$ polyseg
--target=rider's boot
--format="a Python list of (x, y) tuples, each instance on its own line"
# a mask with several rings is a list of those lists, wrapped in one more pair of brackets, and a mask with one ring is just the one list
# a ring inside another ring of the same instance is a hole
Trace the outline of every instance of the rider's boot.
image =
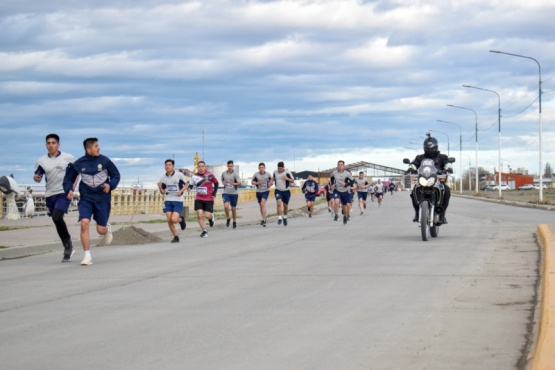
[(448, 223), (446, 217), (445, 218), (445, 213), (441, 213), (443, 214), (440, 214), (440, 221), (442, 224), (446, 224)]

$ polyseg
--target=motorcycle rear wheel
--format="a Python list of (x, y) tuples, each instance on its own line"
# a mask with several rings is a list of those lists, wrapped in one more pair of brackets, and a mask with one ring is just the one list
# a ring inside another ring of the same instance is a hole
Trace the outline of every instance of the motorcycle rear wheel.
[(430, 228), (430, 235), (433, 237), (437, 237), (439, 233), (439, 227), (438, 225), (434, 225), (434, 226)]

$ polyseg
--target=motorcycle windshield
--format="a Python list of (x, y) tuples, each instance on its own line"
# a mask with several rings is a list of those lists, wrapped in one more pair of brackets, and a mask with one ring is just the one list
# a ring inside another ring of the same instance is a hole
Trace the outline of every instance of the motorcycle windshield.
[(430, 177), (432, 175), (437, 173), (437, 170), (435, 166), (434, 160), (430, 159), (423, 159), (418, 170), (418, 173), (426, 177)]

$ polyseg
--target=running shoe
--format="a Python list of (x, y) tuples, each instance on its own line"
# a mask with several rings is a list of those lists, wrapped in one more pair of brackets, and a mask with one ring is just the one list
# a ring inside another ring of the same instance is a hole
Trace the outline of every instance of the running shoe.
[(231, 222), (232, 221), (228, 218), (226, 221), (226, 227), (229, 227)]
[(108, 222), (106, 226), (107, 231), (105, 235), (103, 237), (103, 245), (108, 246), (106, 245), (110, 245), (113, 239), (112, 230), (111, 231), (111, 226)]
[(184, 218), (182, 217), (181, 217), (179, 222), (181, 229), (181, 230), (185, 230), (186, 228), (186, 223)]
[(311, 218), (312, 218), (312, 215), (310, 213), (308, 217)]
[(287, 226), (287, 218), (284, 218), (283, 221), (283, 225), (286, 226)]
[(237, 223), (235, 222), (233, 222), (233, 229), (236, 229), (237, 227)]
[(282, 223), (282, 219), (278, 219), (278, 225), (281, 225)]
[(343, 224), (346, 225), (348, 221), (348, 219), (345, 215), (343, 218)]
[(332, 212), (332, 208), (330, 207), (328, 207), (328, 212)]
[(64, 248), (64, 250), (62, 262), (69, 262), (74, 253), (75, 253), (73, 249), (72, 241), (71, 239), (67, 239), (67, 240), (63, 242)]
[(200, 235), (201, 238), (205, 238), (208, 237), (208, 232), (205, 230), (204, 229)]
[(262, 226), (265, 227), (266, 227), (267, 221), (267, 219), (263, 219), (261, 223)]
[(364, 209), (368, 208), (367, 207), (366, 203), (365, 205), (364, 203)]
[(174, 237), (171, 242), (172, 243), (179, 243), (180, 241), (178, 236), (174, 236)]
[(362, 211), (361, 210), (360, 215), (363, 215), (365, 213)]
[(82, 266), (88, 266), (93, 264), (91, 255), (89, 254), (90, 255), (85, 255), (83, 259), (80, 264)]
[(334, 221), (338, 221), (338, 216), (337, 213), (334, 217)]
[(74, 255), (75, 251), (71, 249), (72, 250), (66, 251), (68, 250), (64, 251), (62, 262), (69, 262), (71, 261), (71, 257)]
[(215, 218), (213, 214), (212, 215), (212, 216), (210, 220), (209, 219), (209, 223), (210, 227), (213, 227), (215, 222)]

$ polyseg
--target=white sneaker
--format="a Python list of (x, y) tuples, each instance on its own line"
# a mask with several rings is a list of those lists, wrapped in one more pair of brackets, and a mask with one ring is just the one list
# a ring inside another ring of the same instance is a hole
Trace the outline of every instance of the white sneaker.
[(85, 255), (83, 259), (80, 264), (82, 265), (80, 266), (88, 266), (93, 264), (91, 255)]
[(113, 239), (113, 237), (111, 229), (111, 225), (108, 223), (107, 222), (106, 229), (107, 227), (107, 232), (103, 237), (103, 245), (110, 245)]

